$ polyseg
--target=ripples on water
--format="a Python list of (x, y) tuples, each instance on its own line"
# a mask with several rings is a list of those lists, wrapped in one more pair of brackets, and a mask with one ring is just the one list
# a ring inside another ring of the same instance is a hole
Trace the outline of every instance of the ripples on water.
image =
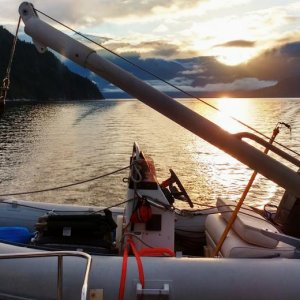
[[(252, 172), (240, 163), (139, 102), (131, 100), (122, 101), (109, 101), (35, 104), (27, 103), (9, 104), (0, 119), (0, 164), (1, 168), (0, 181), (0, 194), (11, 192), (41, 189), (74, 182), (100, 175), (128, 165), (133, 142), (137, 141), (146, 154), (151, 155), (155, 163), (159, 180), (167, 179), (169, 168), (173, 168), (176, 172), (194, 201), (209, 204), (214, 204), (217, 196), (233, 200), (238, 199)], [(282, 121), (289, 123), (293, 128), (291, 137), (287, 130), (282, 130), (277, 140), (300, 153), (300, 142), (299, 99), (210, 99), (210, 103), (270, 136), (277, 122)], [(58, 191), (17, 197), (23, 199), (64, 203), (77, 203), (95, 205), (109, 205), (123, 201), (126, 196), (126, 186), (121, 179), (127, 176), (127, 170), (123, 172), (98, 181)], [(283, 191), (259, 175), (246, 201), (252, 205), (261, 205), (267, 202), (278, 203)], [(184, 100), (184, 104), (231, 132), (246, 131), (242, 126), (229, 118), (194, 100)]]

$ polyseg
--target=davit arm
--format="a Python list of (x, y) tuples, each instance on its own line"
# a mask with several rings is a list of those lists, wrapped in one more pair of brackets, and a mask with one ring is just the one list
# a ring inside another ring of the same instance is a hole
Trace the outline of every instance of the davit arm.
[(279, 185), (300, 197), (300, 177), (296, 172), (279, 162), (264, 154), (252, 146), (241, 140), (236, 136), (227, 132), (215, 124), (166, 95), (110, 62), (101, 57), (93, 50), (54, 28), (48, 24), (39, 19), (32, 4), (24, 1), (19, 8), (19, 12), (25, 25), (25, 32), (32, 37), (37, 47), (40, 52), (45, 52), (47, 46), (78, 64), (92, 71), (125, 91), (133, 97), (139, 100), (203, 139), (215, 146)]

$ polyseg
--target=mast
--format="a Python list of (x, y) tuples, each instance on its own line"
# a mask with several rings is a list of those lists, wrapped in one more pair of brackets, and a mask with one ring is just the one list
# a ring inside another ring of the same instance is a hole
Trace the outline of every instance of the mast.
[(224, 130), (220, 127), (176, 101), (172, 98), (157, 90), (121, 68), (101, 57), (92, 49), (75, 40), (39, 19), (32, 4), (24, 1), (19, 8), (20, 15), (25, 25), (25, 32), (31, 36), (37, 47), (40, 52), (45, 52), (48, 46), (52, 49), (80, 65), (90, 70), (125, 91), (133, 97), (144, 103), (206, 141), (232, 156), (244, 164), (286, 189), (292, 192), (298, 197), (300, 197), (300, 177), (296, 172), (263, 153), (240, 139)]

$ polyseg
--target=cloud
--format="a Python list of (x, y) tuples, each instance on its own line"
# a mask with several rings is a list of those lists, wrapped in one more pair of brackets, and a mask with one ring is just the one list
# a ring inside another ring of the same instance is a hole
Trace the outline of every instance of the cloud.
[(204, 69), (200, 67), (196, 67), (190, 70), (186, 70), (181, 72), (182, 75), (197, 75), (201, 74), (205, 72), (205, 69)]
[(166, 25), (162, 24), (161, 24), (152, 31), (158, 33), (163, 33), (168, 31), (168, 27)]
[[(82, 35), (74, 33), (73, 35), (75, 39), (87, 45), (91, 45), (89, 46), (91, 47), (96, 44), (95, 43), (99, 44), (103, 44), (111, 40), (110, 38), (106, 37), (99, 36), (90, 34), (84, 34)], [(84, 38), (85, 37), (87, 38)]]
[(17, 21), (19, 17), (18, 9), (19, 5), (24, 1), (18, 0), (1, 0), (1, 11), (0, 24), (4, 25), (11, 24), (17, 24)]
[[(246, 65), (236, 66), (227, 66), (219, 62), (213, 57), (197, 57), (185, 59), (179, 59), (172, 61), (164, 59), (144, 58), (137, 53), (127, 53), (125, 57), (142, 68), (148, 70), (181, 89), (195, 94), (204, 92), (243, 91), (257, 90), (263, 88), (275, 86), (281, 80), (292, 76), (296, 76), (300, 74), (300, 57), (291, 55), (297, 55), (298, 48), (300, 51), (300, 42), (297, 42), (279, 47), (265, 53)], [(143, 72), (117, 57), (110, 56), (109, 59), (124, 69), (128, 71), (162, 91), (172, 93), (176, 92), (173, 87), (168, 86), (154, 78), (149, 74)], [(112, 85), (101, 82), (101, 89), (105, 93), (116, 93), (121, 92)]]
[(152, 41), (142, 42), (135, 45), (135, 49), (140, 53), (143, 54), (147, 53), (148, 58), (149, 57), (173, 57), (177, 55), (175, 54), (179, 55), (179, 48), (177, 45), (169, 43), (169, 42), (161, 40), (155, 40), (157, 41)]
[[(173, 0), (169, 1), (155, 0), (138, 1), (134, 0), (101, 0), (78, 1), (68, 0), (59, 0), (46, 1), (32, 0), (38, 9), (46, 13), (86, 34), (91, 38), (122, 55), (129, 54), (133, 61), (154, 72), (162, 75), (164, 79), (172, 80), (181, 86), (199, 91), (204, 90), (229, 89), (249, 89), (270, 86), (282, 78), (299, 73), (300, 67), (299, 51), (300, 47), (299, 18), (300, 2), (286, 0), (283, 5), (273, 4), (268, 5), (264, 2), (245, 0), (230, 0), (226, 1), (216, 0)], [(22, 0), (1, 0), (1, 9), (0, 24), (9, 25), (13, 32), (18, 16), (17, 9)], [(227, 63), (231, 57), (246, 55), (256, 58), (244, 65), (229, 67), (216, 61), (213, 56), (227, 56)], [(150, 80), (148, 75), (138, 73), (143, 79)]]
[(262, 88), (273, 86), (277, 84), (277, 81), (273, 80), (259, 80), (256, 78), (243, 78), (241, 79), (237, 79), (230, 83), (224, 83), (208, 84), (203, 87), (203, 91), (226, 91), (245, 90), (256, 90)]
[(110, 39), (107, 39), (107, 42), (103, 43), (107, 48), (119, 54), (126, 55), (129, 53), (135, 53), (144, 59), (149, 58), (163, 58), (169, 60), (184, 57), (192, 57), (198, 54), (194, 51), (183, 51), (180, 45), (173, 44), (166, 40), (158, 40), (135, 42), (123, 42)]
[(281, 80), (289, 77), (296, 76), (300, 76), (300, 42), (292, 42), (294, 43), (289, 43), (276, 47), (270, 49), (265, 52), (248, 63), (247, 66), (256, 77), (262, 80)]
[(216, 83), (212, 84), (210, 83), (203, 86), (192, 86), (192, 81), (182, 77), (178, 77), (180, 78), (175, 78), (171, 81), (174, 85), (178, 86), (184, 90), (191, 92), (191, 91), (196, 92), (210, 92), (225, 91), (248, 90), (254, 90), (267, 87), (273, 86), (278, 83), (275, 81), (259, 80), (256, 78), (245, 78), (237, 79), (231, 82), (227, 83)]
[[(140, 53), (142, 57), (146, 58), (153, 57), (171, 59), (177, 58), (182, 56), (187, 55), (184, 51), (181, 51), (180, 45), (173, 44), (167, 41), (161, 40), (155, 40), (157, 41), (143, 42), (142, 42), (136, 45), (135, 49)], [(192, 56), (197, 54), (196, 53), (189, 52), (188, 56)]]
[[(281, 6), (273, 3), (268, 6), (262, 2), (246, 0), (229, 0), (225, 1), (215, 0), (172, 0), (168, 1), (158, 0), (147, 0), (143, 1), (129, 0), (91, 0), (87, 1), (79, 0), (55, 0), (49, 1), (31, 0), (38, 9), (75, 28), (81, 32), (105, 38), (111, 40), (106, 42), (122, 43), (124, 47), (120, 49), (122, 53), (130, 51), (138, 52), (145, 57), (157, 56), (171, 59), (176, 58), (184, 58), (202, 55), (220, 55), (220, 51), (213, 48), (217, 45), (230, 49), (236, 47), (247, 49), (252, 48), (251, 57), (267, 49), (280, 44), (279, 40), (297, 33), (300, 4), (291, 0), (287, 0), (285, 4)], [(16, 25), (18, 14), (17, 9), (22, 0), (1, 0), (1, 9), (0, 24), (9, 25), (12, 32), (14, 23)], [(146, 41), (151, 42), (156, 48), (146, 45)]]
[(235, 41), (231, 41), (221, 44), (214, 46), (217, 47), (242, 47), (240, 48), (247, 47), (253, 47), (255, 46), (255, 42), (254, 41), (240, 40), (233, 40)]
[(36, 7), (40, 10), (44, 12), (68, 23), (76, 24), (78, 26), (85, 26), (98, 24), (108, 20), (127, 20), (131, 19), (137, 21), (142, 21), (140, 17), (150, 17), (157, 14), (162, 14), (165, 12), (190, 9), (201, 2), (207, 2), (207, 0), (192, 0), (188, 1), (182, 0), (173, 0), (167, 1), (158, 0), (138, 1), (134, 0), (108, 1), (91, 0), (87, 1), (60, 0), (44, 1), (39, 1), (35, 0)]

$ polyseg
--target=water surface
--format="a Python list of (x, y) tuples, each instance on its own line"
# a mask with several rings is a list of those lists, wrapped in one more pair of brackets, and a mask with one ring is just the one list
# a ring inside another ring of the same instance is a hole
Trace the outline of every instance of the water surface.
[[(218, 196), (237, 201), (253, 171), (240, 163), (136, 100), (108, 100), (85, 102), (27, 103), (9, 104), (0, 118), (0, 194), (11, 192), (29, 191), (67, 184), (101, 175), (129, 165), (129, 159), (133, 142), (137, 141), (142, 149), (154, 159), (159, 181), (168, 178), (170, 168), (174, 169), (194, 201), (207, 204), (214, 204)], [(230, 114), (270, 136), (278, 121), (288, 122), (292, 127), (292, 135), (288, 130), (282, 129), (277, 140), (300, 153), (300, 99), (209, 99), (210, 103), (221, 109), (225, 113), (219, 113), (204, 105), (200, 101), (185, 99), (182, 103), (218, 124), (229, 132), (250, 131), (231, 119), (225, 114)], [(126, 184), (121, 180), (128, 175), (126, 170), (118, 174), (85, 184), (61, 190), (31, 195), (13, 196), (17, 199), (28, 199), (36, 201), (50, 201), (60, 203), (77, 203), (95, 205), (109, 205), (126, 200)], [(252, 205), (262, 205), (267, 202), (278, 203), (283, 190), (259, 175), (246, 202)]]

